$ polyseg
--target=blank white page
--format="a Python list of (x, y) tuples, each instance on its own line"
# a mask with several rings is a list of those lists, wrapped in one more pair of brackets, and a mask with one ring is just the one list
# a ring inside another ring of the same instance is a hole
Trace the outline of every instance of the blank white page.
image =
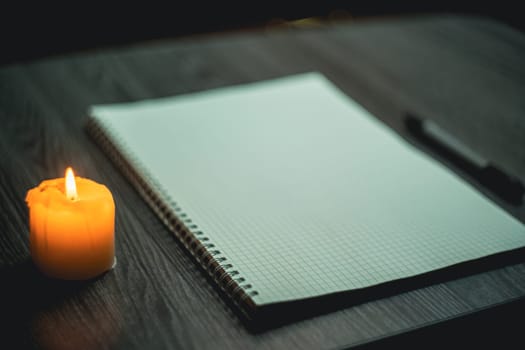
[(308, 73), (275, 80), (162, 99), (93, 107), (92, 114), (110, 135), (125, 158), (154, 181), (160, 191), (177, 203), (234, 268), (258, 294), (251, 298), (258, 305), (305, 298), (375, 285), (388, 281), (412, 276), (525, 245), (525, 227), (451, 172), (410, 145), (318, 73)]

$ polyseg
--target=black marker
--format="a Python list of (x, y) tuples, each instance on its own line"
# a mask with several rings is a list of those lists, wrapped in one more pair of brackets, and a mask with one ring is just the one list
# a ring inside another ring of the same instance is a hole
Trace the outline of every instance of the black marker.
[(518, 179), (507, 174), (494, 164), (480, 156), (466, 146), (435, 123), (429, 120), (424, 120), (411, 115), (407, 115), (405, 122), (407, 128), (411, 134), (441, 156), (447, 159), (455, 165), (474, 178), (485, 187), (503, 199), (512, 204), (518, 206), (522, 204), (525, 192), (525, 188)]

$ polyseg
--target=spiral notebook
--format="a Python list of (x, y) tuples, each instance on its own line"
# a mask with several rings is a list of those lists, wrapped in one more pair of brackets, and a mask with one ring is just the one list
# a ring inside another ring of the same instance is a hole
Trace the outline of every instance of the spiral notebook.
[(227, 295), (249, 316), (266, 306), (367, 288), (427, 273), (525, 246), (525, 227), (451, 172), (413, 147), (346, 95), (320, 73), (308, 73), (272, 80), (159, 99), (127, 103), (92, 106), (88, 130), (169, 228)]

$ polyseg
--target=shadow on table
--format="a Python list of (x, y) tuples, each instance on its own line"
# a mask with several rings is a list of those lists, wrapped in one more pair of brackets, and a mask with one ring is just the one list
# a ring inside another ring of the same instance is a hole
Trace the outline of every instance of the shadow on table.
[(36, 347), (46, 349), (69, 349), (73, 348), (96, 349), (109, 345), (119, 334), (120, 326), (118, 305), (106, 301), (102, 298), (96, 298), (97, 303), (88, 303), (86, 295), (93, 293), (93, 286), (99, 279), (103, 279), (104, 275), (95, 279), (84, 281), (64, 281), (52, 279), (45, 276), (38, 271), (30, 259), (17, 265), (0, 269), (0, 279), (2, 283), (0, 291), (0, 326), (6, 335), (2, 340), (2, 344), (17, 344), (16, 348)]

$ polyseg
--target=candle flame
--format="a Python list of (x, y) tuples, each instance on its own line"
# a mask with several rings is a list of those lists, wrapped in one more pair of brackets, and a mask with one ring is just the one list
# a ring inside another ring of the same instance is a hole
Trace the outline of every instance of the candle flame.
[(76, 187), (76, 183), (73, 171), (71, 167), (66, 168), (65, 181), (66, 197), (71, 200), (76, 200), (78, 196)]

